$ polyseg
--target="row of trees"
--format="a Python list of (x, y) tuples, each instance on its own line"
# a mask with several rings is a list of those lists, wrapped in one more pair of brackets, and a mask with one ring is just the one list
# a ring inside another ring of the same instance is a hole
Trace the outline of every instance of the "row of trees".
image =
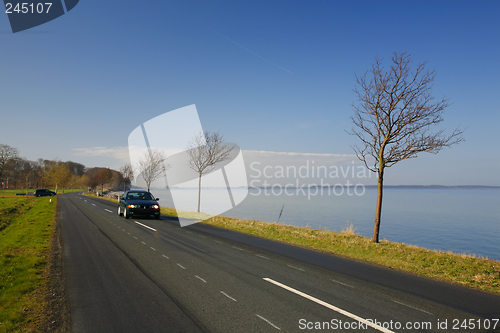
[(110, 189), (123, 189), (130, 184), (130, 179), (125, 178), (122, 172), (106, 168), (87, 168), (82, 164), (70, 161), (63, 162), (58, 160), (52, 160), (40, 159), (33, 161), (20, 157), (18, 149), (4, 144), (0, 144), (0, 176), (1, 188), (6, 189), (54, 188), (59, 189), (88, 188), (93, 188), (100, 187), (103, 191), (105, 184)]
[[(103, 192), (106, 184), (109, 189), (126, 191), (127, 187), (134, 179), (134, 170), (130, 164), (125, 165), (118, 171), (107, 168), (87, 168), (82, 164), (70, 161), (64, 162), (56, 160), (49, 160), (39, 159), (33, 162), (20, 157), (18, 149), (0, 143), (0, 179), (2, 188), (12, 189), (49, 188), (61, 189), (72, 188), (100, 188)], [(216, 164), (226, 160), (235, 146), (223, 142), (223, 137), (219, 132), (213, 133), (205, 132), (197, 134), (186, 148), (188, 153), (190, 166), (198, 175), (198, 201), (197, 210), (200, 211), (201, 188), (201, 180), (203, 175), (212, 171)], [(144, 180), (149, 192), (151, 184), (165, 173), (170, 166), (165, 164), (166, 157), (163, 151), (151, 149), (143, 158), (137, 167), (140, 174)]]

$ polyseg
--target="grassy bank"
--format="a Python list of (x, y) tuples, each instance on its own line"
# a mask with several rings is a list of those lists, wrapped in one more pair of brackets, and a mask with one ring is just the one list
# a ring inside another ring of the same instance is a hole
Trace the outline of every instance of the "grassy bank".
[(38, 325), (42, 319), (45, 305), (45, 292), (47, 285), (47, 264), (55, 218), (57, 201), (56, 197), (52, 197), (52, 202), (49, 202), (50, 198), (15, 197), (13, 198), (0, 198), (0, 223), (2, 227), (0, 231), (0, 332), (38, 332)]
[(300, 246), (328, 253), (335, 254), (421, 275), (432, 278), (496, 293), (500, 293), (500, 262), (484, 258), (449, 252), (434, 251), (406, 244), (383, 241), (377, 244), (371, 243), (369, 238), (356, 235), (352, 228), (338, 232), (289, 226), (273, 223), (269, 223), (217, 216), (202, 223), (219, 227)]
[[(384, 240), (377, 244), (371, 243), (369, 238), (357, 235), (352, 228), (337, 232), (289, 226), (280, 224), (245, 220), (220, 216), (216, 216), (203, 222), (207, 224), (260, 237), (279, 241), (316, 250), (372, 263), (464, 286), (471, 287), (495, 293), (500, 293), (500, 262), (493, 260), (462, 254), (430, 250), (402, 243), (389, 242)], [(176, 209), (162, 207), (161, 213), (177, 217)]]
[[(0, 197), (13, 197), (21, 195), (24, 196), (24, 195), (31, 196), (36, 189), (27, 189), (29, 190), (23, 189), (3, 189), (5, 190), (0, 190)], [(84, 191), (84, 189), (65, 189), (59, 188), (57, 192), (59, 194), (65, 193), (80, 192)], [(55, 188), (47, 188), (50, 190), (55, 192)]]

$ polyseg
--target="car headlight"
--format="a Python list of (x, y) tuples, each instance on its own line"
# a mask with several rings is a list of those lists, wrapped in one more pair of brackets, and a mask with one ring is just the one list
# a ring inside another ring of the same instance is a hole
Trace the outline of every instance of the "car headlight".
[(154, 209), (159, 209), (159, 205), (156, 205), (156, 204), (151, 207)]
[(137, 208), (137, 205), (129, 204), (131, 205), (126, 206), (129, 208)]

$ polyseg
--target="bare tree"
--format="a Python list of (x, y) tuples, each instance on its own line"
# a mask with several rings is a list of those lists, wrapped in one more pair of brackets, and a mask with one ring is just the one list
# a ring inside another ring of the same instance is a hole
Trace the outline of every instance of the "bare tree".
[(129, 164), (127, 164), (121, 168), (120, 171), (122, 175), (124, 184), (124, 192), (126, 192), (127, 185), (131, 183), (131, 182), (134, 178), (134, 175), (132, 166)]
[(18, 149), (4, 144), (0, 144), (0, 181), (1, 181), (3, 173), (9, 165), (11, 163), (18, 158), (19, 154), (19, 153)]
[(157, 179), (162, 175), (164, 175), (169, 166), (164, 164), (166, 157), (164, 151), (151, 149), (152, 150), (144, 154), (144, 158), (139, 163), (139, 170), (147, 186), (147, 189), (149, 192), (151, 183)]
[(419, 64), (416, 68), (415, 72), (411, 73), (411, 56), (406, 53), (394, 53), (390, 69), (385, 71), (382, 64), (382, 60), (377, 57), (372, 69), (368, 71), (361, 77), (357, 77), (357, 86), (354, 91), (358, 98), (358, 105), (353, 105), (354, 115), (350, 117), (355, 126), (349, 134), (357, 136), (361, 142), (361, 146), (352, 147), (359, 158), (370, 171), (378, 173), (378, 193), (373, 236), (371, 241), (377, 243), (379, 239), (381, 216), (384, 174), (384, 170), (403, 160), (417, 157), (418, 152), (427, 152), (436, 154), (443, 148), (463, 141), (463, 131), (457, 128), (447, 137), (442, 129), (432, 132), (431, 127), (443, 121), (442, 114), (445, 108), (449, 106), (449, 100), (445, 98), (435, 102), (432, 93), (435, 71), (425, 70), (426, 62)]
[(198, 197), (197, 212), (200, 212), (201, 188), (201, 181), (202, 175), (210, 172), (214, 169), (216, 164), (224, 161), (228, 159), (232, 150), (234, 149), (234, 145), (227, 144), (222, 141), (223, 137), (220, 133), (216, 132), (212, 133), (205, 131), (204, 133), (200, 133), (194, 137), (187, 147), (187, 152), (190, 159), (189, 164), (191, 169), (198, 173), (199, 176), (198, 181)]

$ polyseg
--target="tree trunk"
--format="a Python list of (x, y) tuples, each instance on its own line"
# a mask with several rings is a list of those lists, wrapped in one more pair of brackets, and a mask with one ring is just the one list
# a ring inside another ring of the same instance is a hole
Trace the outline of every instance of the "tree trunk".
[(380, 242), (379, 241), (379, 234), (381, 218), (382, 205), (383, 189), (383, 182), (384, 166), (380, 166), (378, 173), (378, 189), (377, 202), (375, 219), (374, 226), (373, 236), (372, 237), (371, 242), (376, 243)]
[(202, 174), (200, 173), (199, 174), (198, 192), (198, 197), (197, 212), (200, 212), (200, 208), (201, 192), (201, 178)]

